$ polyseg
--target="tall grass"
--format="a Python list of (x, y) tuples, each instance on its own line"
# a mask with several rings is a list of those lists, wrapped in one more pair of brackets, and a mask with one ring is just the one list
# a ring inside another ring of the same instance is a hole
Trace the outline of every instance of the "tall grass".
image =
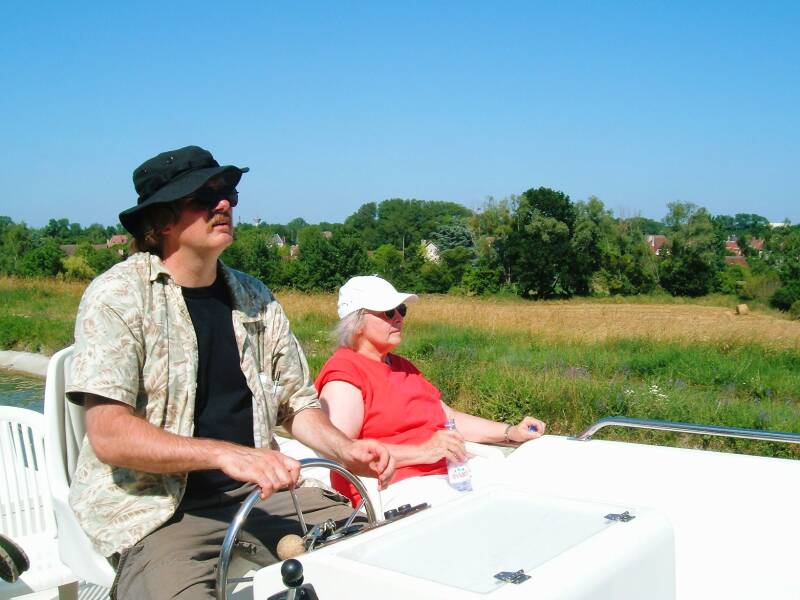
[[(399, 353), (411, 359), (442, 392), (445, 400), (457, 408), (489, 418), (512, 422), (529, 413), (546, 420), (550, 432), (574, 436), (600, 417), (612, 415), (800, 432), (800, 323), (762, 312), (736, 317), (732, 303), (705, 305), (682, 303), (560, 301), (535, 303), (514, 299), (479, 299), (428, 295), (410, 308)], [(51, 352), (72, 342), (73, 321), (84, 285), (0, 278), (0, 347)], [(328, 333), (335, 323), (335, 298), (332, 294), (279, 293), (315, 375), (334, 348)], [(601, 431), (601, 437), (799, 458), (800, 448), (774, 444), (633, 430)]]
[(61, 282), (54, 279), (25, 279), (0, 277), (0, 349), (12, 349), (49, 354), (72, 343), (73, 339), (74, 321), (80, 299), (86, 284), (82, 283)]
[[(601, 417), (613, 415), (772, 430), (800, 432), (800, 352), (791, 341), (798, 332), (791, 322), (766, 316), (762, 318), (736, 317), (719, 307), (708, 314), (706, 307), (657, 307), (634, 305), (600, 319), (595, 306), (576, 302), (540, 304), (426, 297), (410, 310), (399, 352), (411, 359), (442, 392), (445, 400), (459, 409), (493, 419), (512, 422), (529, 413), (546, 420), (550, 432), (573, 436)], [(333, 349), (327, 331), (334, 325), (334, 298), (284, 294), (282, 299), (315, 374)], [(799, 447), (724, 438), (711, 438), (656, 432), (617, 429), (601, 431), (600, 437), (775, 456), (800, 458)], [(717, 326), (700, 328), (681, 322), (681, 318), (713, 325)], [(652, 326), (646, 335), (641, 335), (643, 317)], [(568, 328), (573, 317), (583, 326)]]

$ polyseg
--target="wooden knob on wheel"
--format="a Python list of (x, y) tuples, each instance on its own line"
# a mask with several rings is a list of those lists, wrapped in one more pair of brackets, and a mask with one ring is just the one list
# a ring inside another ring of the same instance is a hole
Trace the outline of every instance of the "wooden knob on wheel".
[(276, 549), (276, 553), (280, 560), (284, 560), (304, 554), (306, 550), (302, 538), (295, 534), (287, 534), (279, 540)]

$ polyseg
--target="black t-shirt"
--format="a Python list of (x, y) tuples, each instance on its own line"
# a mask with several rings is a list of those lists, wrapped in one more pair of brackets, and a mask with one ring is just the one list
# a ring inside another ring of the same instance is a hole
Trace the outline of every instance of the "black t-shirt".
[[(254, 445), (252, 395), (240, 366), (240, 356), (233, 330), (232, 315), (232, 304), (229, 292), (222, 273), (218, 272), (216, 280), (211, 286), (196, 288), (181, 288), (196, 333), (199, 357), (194, 418), (194, 437), (213, 438), (252, 447)], [(195, 498), (237, 488), (241, 483), (232, 479), (219, 470), (190, 471), (185, 498)]]

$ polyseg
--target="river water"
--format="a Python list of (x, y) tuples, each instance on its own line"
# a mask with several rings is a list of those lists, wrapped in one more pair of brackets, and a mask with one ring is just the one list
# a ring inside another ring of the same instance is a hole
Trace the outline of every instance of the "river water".
[(45, 384), (44, 379), (22, 375), (14, 372), (0, 370), (0, 405), (7, 405), (23, 407), (42, 412), (43, 408), (44, 386)]

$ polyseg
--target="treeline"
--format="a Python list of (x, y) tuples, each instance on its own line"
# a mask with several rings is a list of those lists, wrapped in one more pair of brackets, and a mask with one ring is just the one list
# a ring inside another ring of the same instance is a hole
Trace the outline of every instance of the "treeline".
[[(222, 256), (232, 266), (252, 274), (274, 288), (291, 287), (306, 291), (334, 290), (353, 274), (378, 273), (400, 288), (419, 292), (517, 295), (528, 298), (558, 298), (579, 295), (634, 295), (663, 291), (678, 296), (699, 296), (714, 292), (739, 295), (742, 299), (768, 302), (773, 306), (800, 315), (800, 226), (770, 227), (768, 220), (756, 214), (714, 215), (692, 203), (670, 202), (663, 220), (615, 217), (597, 197), (574, 203), (564, 192), (538, 187), (501, 200), (490, 200), (479, 212), (454, 203), (397, 199), (365, 204), (341, 223), (308, 224), (300, 218), (285, 224), (238, 224), (234, 243)], [(85, 229), (64, 219), (52, 221), (39, 231), (0, 216), (0, 273), (86, 278), (119, 260), (120, 256), (91, 247), (122, 230), (93, 225)], [(726, 264), (731, 239), (736, 239), (737, 253), (745, 258), (736, 264)], [(74, 256), (67, 257), (59, 249), (59, 244), (79, 244)]]
[[(43, 228), (30, 228), (24, 223), (16, 223), (8, 216), (0, 216), (0, 274), (28, 277), (59, 277), (76, 280), (89, 279), (104, 271), (124, 257), (119, 248), (95, 248), (105, 244), (113, 235), (125, 233), (121, 225), (110, 227), (94, 224), (84, 228), (79, 223), (71, 223), (66, 219), (51, 219)], [(74, 251), (69, 256), (62, 248), (68, 245), (75, 245)]]
[[(631, 295), (664, 292), (679, 296), (699, 296), (714, 292), (737, 295), (743, 299), (768, 302), (779, 309), (800, 311), (800, 228), (788, 226), (771, 228), (766, 218), (755, 214), (713, 215), (692, 203), (672, 202), (662, 222), (640, 217), (617, 218), (595, 197), (574, 204), (565, 193), (540, 187), (502, 200), (489, 202), (476, 213), (457, 204), (395, 199), (366, 204), (340, 224), (324, 223), (316, 226), (293, 222), (292, 227), (263, 224), (238, 226), (236, 240), (223, 256), (227, 263), (253, 274), (274, 287), (292, 287), (304, 290), (334, 290), (353, 274), (378, 273), (401, 288), (420, 292), (517, 295), (529, 298), (555, 298), (582, 295)], [(744, 264), (726, 264), (727, 241), (735, 238)], [(646, 237), (662, 236), (657, 254)], [(437, 253), (432, 256), (423, 241), (434, 243)], [(283, 247), (276, 244), (275, 233), (287, 241)], [(298, 244), (296, 256), (292, 256), (291, 244)]]

